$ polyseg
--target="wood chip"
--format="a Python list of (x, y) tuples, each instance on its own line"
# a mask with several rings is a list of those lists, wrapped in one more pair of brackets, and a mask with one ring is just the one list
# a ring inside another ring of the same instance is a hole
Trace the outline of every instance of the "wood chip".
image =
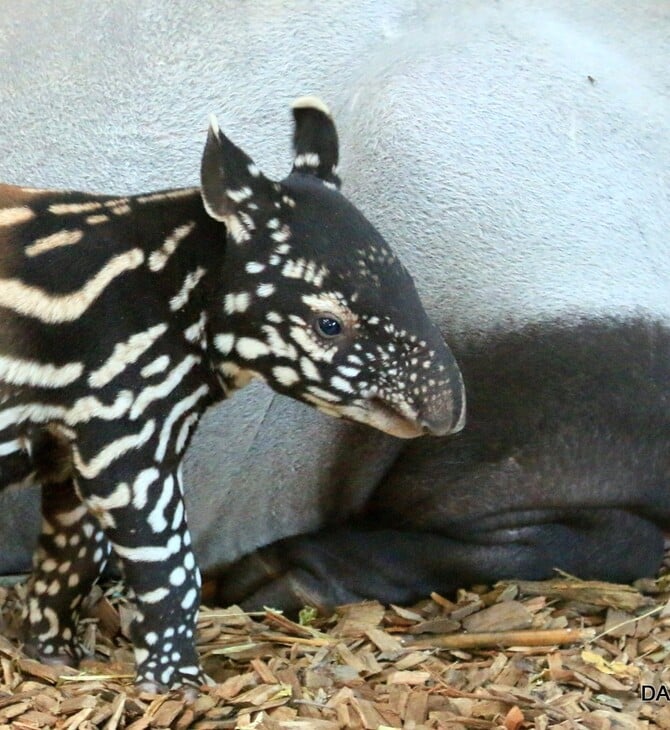
[[(86, 635), (96, 643), (97, 659), (83, 662), (83, 671), (43, 665), (22, 655), (18, 645), (0, 635), (0, 730), (102, 730), (152, 730), (157, 727), (178, 730), (282, 730), (290, 728), (309, 730), (413, 728), (417, 730), (516, 730), (584, 727), (590, 730), (670, 728), (670, 712), (661, 701), (639, 702), (640, 685), (659, 686), (666, 682), (670, 648), (670, 579), (644, 583), (651, 597), (627, 587), (603, 589), (606, 599), (598, 603), (596, 594), (603, 584), (562, 579), (542, 583), (543, 594), (535, 583), (513, 582), (458, 592), (457, 601), (436, 594), (414, 606), (385, 608), (374, 601), (340, 607), (336, 623), (324, 617), (305, 627), (274, 611), (247, 614), (238, 607), (202, 609), (197, 643), (217, 684), (204, 690), (190, 703), (179, 692), (163, 696), (137, 692), (132, 685), (132, 649), (123, 633), (125, 603), (117, 590), (98, 591), (97, 619), (87, 619)], [(0, 608), (11, 613), (21, 589), (0, 587)], [(123, 629), (116, 631), (116, 614)]]
[(398, 639), (379, 629), (371, 628), (366, 631), (365, 634), (375, 645), (379, 649), (385, 654), (392, 655), (399, 653), (403, 651), (403, 647)]
[(350, 604), (339, 607), (338, 612), (340, 619), (332, 632), (334, 636), (343, 637), (356, 637), (363, 636), (367, 631), (378, 627), (384, 616), (384, 609), (382, 605), (375, 601), (372, 601), (359, 604)]
[(567, 580), (533, 581), (516, 581), (510, 582), (518, 587), (521, 592), (527, 595), (539, 595), (554, 599), (569, 600), (577, 601), (586, 604), (609, 607), (626, 611), (634, 611), (649, 604), (651, 599), (644, 596), (631, 586), (618, 584), (612, 584), (599, 581), (583, 581), (575, 579)]
[(172, 700), (167, 700), (162, 704), (158, 710), (153, 716), (151, 723), (151, 727), (164, 728), (169, 728), (173, 727), (177, 718), (183, 710), (185, 705), (184, 701)]
[(397, 671), (390, 673), (387, 680), (389, 684), (395, 684), (416, 685), (425, 684), (431, 677), (430, 673), (425, 671), (411, 671)]
[(533, 624), (533, 617), (530, 611), (522, 604), (516, 601), (506, 601), (491, 606), (468, 616), (463, 621), (463, 628), (472, 633), (481, 632), (509, 631), (528, 628)]

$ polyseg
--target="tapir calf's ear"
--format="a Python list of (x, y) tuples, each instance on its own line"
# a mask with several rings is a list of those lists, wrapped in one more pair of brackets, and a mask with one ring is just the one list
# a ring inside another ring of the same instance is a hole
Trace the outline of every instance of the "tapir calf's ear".
[(292, 172), (314, 175), (329, 184), (340, 188), (340, 178), (335, 174), (339, 156), (337, 131), (328, 108), (318, 97), (307, 96), (297, 99), (292, 105), (295, 127), (293, 141), (295, 154)]
[(273, 206), (277, 193), (276, 186), (262, 174), (251, 158), (233, 143), (220, 131), (216, 118), (212, 116), (201, 164), (201, 194), (205, 208), (210, 216), (225, 223), (230, 234), (237, 243), (243, 243), (250, 240), (255, 230), (261, 227)]

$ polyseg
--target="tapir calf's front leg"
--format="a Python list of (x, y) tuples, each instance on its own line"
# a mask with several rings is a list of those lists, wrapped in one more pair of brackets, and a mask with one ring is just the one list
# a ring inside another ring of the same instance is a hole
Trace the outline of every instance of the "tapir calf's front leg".
[(208, 681), (200, 667), (195, 648), (195, 629), (200, 600), (200, 576), (192, 550), (183, 501), (180, 472), (161, 472), (156, 466), (141, 470), (131, 485), (126, 482), (117, 483), (102, 497), (98, 483), (95, 494), (90, 493), (90, 485), (84, 482), (79, 485), (82, 496), (91, 511), (97, 514), (114, 551), (121, 560), (128, 589), (136, 606), (130, 629), (135, 652), (137, 684), (153, 690), (162, 690), (185, 685), (198, 686)]

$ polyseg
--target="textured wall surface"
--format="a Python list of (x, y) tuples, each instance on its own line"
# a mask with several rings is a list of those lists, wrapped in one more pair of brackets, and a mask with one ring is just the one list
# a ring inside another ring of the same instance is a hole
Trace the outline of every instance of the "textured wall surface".
[[(629, 6), (613, 0), (585, 2), (336, 0), (327, 3), (224, 0), (210, 3), (110, 0), (44, 2), (24, 0), (3, 5), (0, 29), (0, 180), (29, 185), (125, 193), (196, 184), (208, 113), (217, 112), (222, 126), (269, 175), (284, 176), (289, 167), (289, 102), (298, 95), (316, 92), (330, 103), (341, 131), (343, 190), (385, 234), (415, 276), (429, 311), (451, 335), (554, 318), (573, 320), (585, 314), (651, 313), (670, 320), (670, 81), (670, 5), (649, 0)], [(363, 499), (400, 445), (381, 434), (335, 422), (255, 385), (206, 417), (186, 464), (192, 525), (202, 562), (209, 565), (253, 548), (259, 541), (307, 529)], [(2, 496), (3, 570), (20, 568), (36, 521), (35, 504), (22, 495)]]

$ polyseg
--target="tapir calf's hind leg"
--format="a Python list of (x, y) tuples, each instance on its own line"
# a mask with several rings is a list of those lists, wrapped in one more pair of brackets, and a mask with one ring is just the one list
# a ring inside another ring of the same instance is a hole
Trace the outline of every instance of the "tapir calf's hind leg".
[(82, 503), (77, 495), (72, 480), (60, 483), (44, 485), (42, 497), (42, 528), (34, 558), (33, 574), (30, 581), (28, 598), (24, 613), (25, 648), (28, 653), (43, 660), (76, 664), (83, 655), (83, 650), (76, 638), (76, 625), (82, 600), (86, 597), (104, 568), (110, 553), (110, 545), (95, 518)]

